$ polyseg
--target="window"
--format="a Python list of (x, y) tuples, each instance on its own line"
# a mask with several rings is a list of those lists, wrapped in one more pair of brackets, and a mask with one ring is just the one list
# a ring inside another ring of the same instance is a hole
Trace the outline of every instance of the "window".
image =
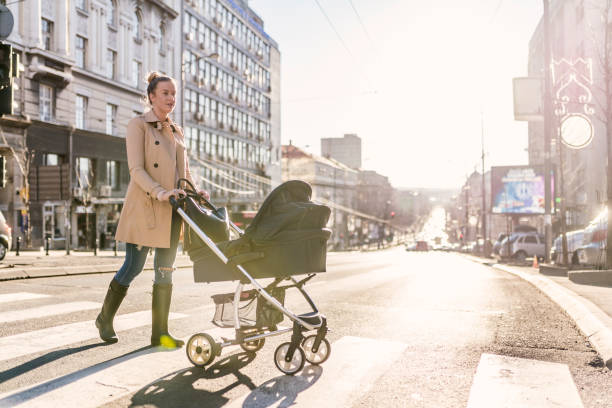
[(76, 7), (80, 9), (85, 11), (87, 9), (87, 5), (86, 0), (76, 0)]
[(59, 165), (59, 156), (56, 154), (50, 153), (46, 153), (42, 155), (42, 165), (45, 166), (55, 166)]
[(54, 101), (54, 88), (48, 85), (44, 84), (40, 84), (39, 95), (39, 103), (40, 117), (42, 121), (50, 121), (53, 119)]
[(77, 128), (81, 129), (85, 129), (86, 125), (85, 121), (87, 109), (87, 105), (88, 101), (87, 97), (81, 95), (77, 95), (75, 105), (75, 124)]
[(524, 238), (524, 243), (529, 244), (537, 244), (537, 240), (535, 236), (528, 236)]
[(107, 24), (111, 26), (116, 26), (117, 6), (116, 0), (110, 0), (110, 7), (107, 11)]
[(88, 188), (93, 180), (93, 168), (90, 159), (85, 157), (77, 157), (77, 186), (81, 188)]
[(159, 37), (160, 35), (159, 42), (159, 52), (163, 54), (165, 52), (166, 46), (166, 29), (165, 24), (160, 24), (159, 29)]
[(113, 190), (119, 189), (119, 163), (116, 161), (110, 160), (106, 162), (106, 181), (108, 185), (110, 185)]
[(133, 83), (132, 83), (134, 87), (138, 87), (141, 85), (142, 79), (141, 75), (142, 69), (142, 63), (136, 60), (132, 60), (132, 79)]
[(117, 52), (111, 49), (107, 49), (107, 77), (112, 79), (116, 79), (117, 63)]
[(142, 18), (141, 14), (139, 10), (135, 10), (135, 25), (134, 38), (137, 42), (141, 42), (142, 36)]
[(79, 68), (85, 68), (86, 64), (87, 52), (86, 54), (87, 41), (84, 37), (77, 35), (76, 38), (75, 50), (76, 52), (76, 63)]
[(110, 135), (115, 135), (116, 133), (116, 125), (117, 105), (107, 103), (106, 108), (106, 133)]
[(53, 46), (53, 22), (42, 17), (41, 26), (42, 37), (43, 45), (44, 50), (52, 50)]

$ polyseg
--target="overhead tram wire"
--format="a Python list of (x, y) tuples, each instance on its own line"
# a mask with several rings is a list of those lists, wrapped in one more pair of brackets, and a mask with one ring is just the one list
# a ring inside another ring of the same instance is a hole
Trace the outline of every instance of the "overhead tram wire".
[(352, 1), (353, 0), (348, 0), (353, 10), (363, 29), (363, 30), (371, 44), (374, 44), (370, 35), (369, 34), (368, 30), (366, 29), (365, 25)]
[[(230, 171), (226, 169), (221, 169), (196, 158), (194, 160), (203, 166), (218, 174), (222, 177), (231, 181), (235, 184), (240, 185), (247, 188), (256, 189), (257, 185), (252, 184), (247, 181), (240, 180), (234, 177), (225, 171)], [(235, 168), (231, 170), (236, 170)]]
[(193, 160), (203, 163), (207, 163), (212, 166), (217, 166), (226, 170), (231, 170), (243, 173), (248, 177), (246, 178), (251, 178), (261, 183), (271, 185), (272, 181), (268, 178), (263, 177), (252, 173), (253, 172), (236, 167), (230, 165), (212, 158), (208, 159), (204, 159), (190, 158)]
[(213, 181), (202, 176), (198, 177), (206, 184), (210, 185), (214, 187), (228, 192), (231, 193), (242, 195), (252, 195), (256, 193), (255, 191), (249, 190), (237, 190), (226, 187), (225, 187), (214, 182)]
[[(338, 31), (328, 15), (318, 0), (314, 0), (333, 30), (343, 46), (349, 55), (357, 65), (357, 61), (355, 57), (348, 47), (346, 43)], [(368, 76), (362, 71), (361, 73), (370, 85), (372, 87), (372, 82)]]

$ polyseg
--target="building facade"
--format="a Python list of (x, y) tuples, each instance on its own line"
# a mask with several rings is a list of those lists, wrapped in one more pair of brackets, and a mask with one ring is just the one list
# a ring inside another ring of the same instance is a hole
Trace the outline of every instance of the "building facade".
[[(610, 17), (604, 17), (605, 1), (563, 0), (550, 3), (550, 41), (553, 70), (558, 75), (551, 75), (554, 106), (551, 152), (551, 159), (555, 174), (556, 196), (565, 200), (566, 210), (566, 222), (569, 230), (584, 227), (593, 217), (599, 213), (606, 199), (606, 171), (607, 153), (604, 106), (597, 101), (605, 101), (604, 88), (604, 68), (600, 63), (604, 56), (600, 54), (604, 48), (605, 31), (611, 22)], [(588, 105), (594, 112), (588, 115), (594, 129), (594, 137), (589, 145), (579, 150), (568, 148), (558, 142), (557, 137), (559, 124), (566, 113), (584, 113), (584, 106), (570, 105), (570, 109), (565, 113), (560, 113), (558, 101), (565, 95), (578, 98), (578, 94), (591, 94), (592, 99)], [(543, 24), (541, 20), (529, 43), (528, 73), (530, 77), (544, 77), (544, 42)], [(541, 165), (545, 162), (543, 122), (528, 122), (529, 162), (532, 165)], [(581, 84), (568, 84), (561, 79), (561, 72), (565, 66), (563, 60), (575, 63), (576, 77)], [(559, 229), (559, 212), (552, 223), (555, 231)], [(572, 91), (571, 87), (581, 87)], [(582, 65), (580, 59), (587, 63)]]
[(225, 204), (234, 214), (256, 209), (273, 187), (281, 183), (280, 110), (280, 54), (277, 43), (263, 30), (263, 20), (242, 0), (190, 0), (184, 2), (182, 46), (183, 52), (185, 98), (182, 112), (187, 145), (190, 151), (192, 173), (201, 186), (211, 191), (212, 200)]
[[(24, 235), (29, 224), (33, 246), (40, 246), (45, 238), (49, 238), (52, 247), (62, 248), (69, 244), (73, 247), (91, 248), (97, 239), (100, 246), (110, 247), (129, 179), (125, 146), (125, 132), (128, 120), (144, 111), (145, 74), (150, 70), (157, 70), (174, 77), (180, 72), (180, 43), (174, 40), (180, 32), (179, 2), (109, 0), (27, 0), (8, 4), (15, 20), (14, 30), (7, 40), (19, 54), (25, 69), (18, 81), (19, 90), (15, 94), (16, 107), (13, 115), (3, 116), (0, 120), (3, 136), (3, 152), (9, 159), (9, 183), (0, 196), (0, 204), (13, 228), (13, 238)], [(29, 219), (25, 208), (29, 204)]]
[(346, 134), (341, 138), (321, 138), (321, 153), (323, 157), (330, 157), (340, 162), (353, 169), (361, 169), (362, 165), (362, 140), (355, 134)]

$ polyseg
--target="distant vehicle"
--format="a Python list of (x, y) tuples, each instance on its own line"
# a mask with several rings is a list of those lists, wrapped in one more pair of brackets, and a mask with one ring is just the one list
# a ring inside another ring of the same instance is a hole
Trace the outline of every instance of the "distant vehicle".
[(500, 233), (497, 238), (497, 239), (493, 245), (493, 246), (492, 250), (494, 255), (499, 255), (499, 253), (501, 246), (502, 241), (507, 237), (507, 234), (505, 233)]
[(425, 241), (417, 241), (415, 250), (418, 251), (428, 251), (429, 249), (428, 243)]
[(407, 252), (408, 251), (415, 251), (416, 249), (416, 243), (409, 243), (411, 244), (406, 244), (405, 248)]
[(544, 237), (534, 232), (529, 232), (527, 233), (522, 232), (518, 233), (515, 233), (506, 238), (502, 241), (499, 253), (502, 258), (512, 258), (522, 262), (528, 257), (536, 256), (540, 258), (544, 257), (545, 253), (545, 246)]
[[(584, 234), (584, 230), (577, 230), (566, 233), (567, 240), (568, 262), (573, 265), (579, 264), (578, 250), (583, 244)], [(553, 263), (559, 264), (563, 264), (562, 240), (562, 236), (560, 236), (555, 239), (550, 252), (550, 258)]]
[(10, 249), (12, 241), (11, 229), (8, 225), (5, 218), (0, 211), (0, 260), (3, 260)]
[(583, 241), (581, 246), (577, 249), (578, 259), (580, 264), (599, 267), (605, 265), (606, 257), (605, 251), (607, 239), (607, 209), (604, 209), (584, 230)]

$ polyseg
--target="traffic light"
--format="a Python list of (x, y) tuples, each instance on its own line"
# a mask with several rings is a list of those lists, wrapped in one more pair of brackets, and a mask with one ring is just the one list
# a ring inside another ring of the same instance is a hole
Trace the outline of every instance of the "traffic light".
[(390, 213), (390, 217), (393, 218), (395, 217), (395, 211), (391, 211)]
[(0, 188), (5, 188), (7, 183), (6, 159), (6, 156), (2, 155), (0, 157)]

